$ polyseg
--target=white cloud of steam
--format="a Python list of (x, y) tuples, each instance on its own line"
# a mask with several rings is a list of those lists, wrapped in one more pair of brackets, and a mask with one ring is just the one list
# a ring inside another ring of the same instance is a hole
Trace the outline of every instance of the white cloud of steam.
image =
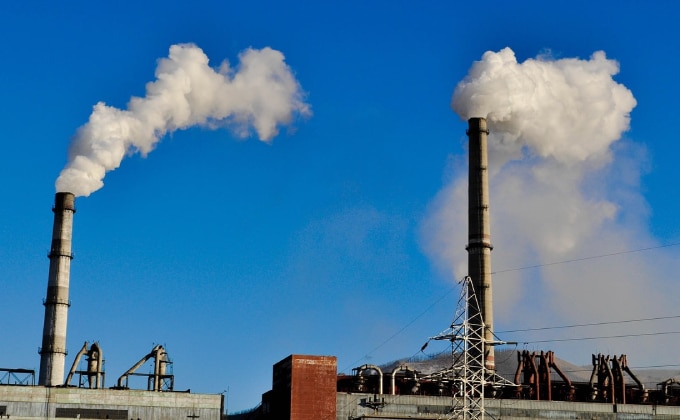
[(474, 117), (486, 117), (494, 127), (497, 140), (512, 150), (526, 146), (541, 157), (550, 157), (565, 162), (581, 161), (606, 155), (612, 142), (620, 138), (622, 132), (628, 129), (630, 111), (637, 104), (632, 94), (626, 87), (613, 81), (612, 76), (618, 73), (619, 67), (616, 61), (608, 60), (602, 51), (595, 52), (589, 60), (572, 59), (550, 60), (545, 58), (531, 59), (518, 64), (513, 51), (508, 47), (498, 52), (486, 52), (480, 61), (473, 65), (467, 77), (456, 87), (452, 101), (452, 109), (465, 120)]
[[(495, 245), (492, 254), (493, 286), (496, 328), (522, 327), (633, 319), (646, 316), (672, 315), (676, 310), (671, 298), (679, 289), (667, 276), (680, 268), (668, 249), (645, 253), (627, 253), (620, 256), (556, 265), (552, 263), (632, 250), (659, 245), (646, 228), (648, 209), (639, 189), (639, 177), (644, 166), (645, 152), (630, 141), (617, 142), (629, 127), (629, 116), (636, 103), (631, 91), (611, 78), (618, 73), (618, 64), (598, 51), (588, 60), (537, 58), (518, 63), (512, 50), (506, 48), (498, 52), (488, 52), (472, 66), (467, 77), (456, 86), (451, 106), (461, 118), (487, 117), (489, 131), (491, 241)], [(451, 181), (435, 198), (422, 228), (424, 248), (439, 265), (460, 280), (467, 272), (467, 165), (454, 165)], [(638, 355), (637, 362), (659, 345), (659, 341), (631, 339), (627, 342), (581, 342), (573, 349), (584, 359), (593, 351), (612, 351)], [(575, 335), (605, 336), (621, 333), (603, 325), (599, 330)], [(502, 337), (511, 340), (531, 340), (525, 336)], [(569, 337), (569, 332), (552, 332), (552, 336)], [(537, 266), (529, 270), (510, 269)]]
[(278, 125), (290, 123), (295, 114), (306, 116), (311, 115), (310, 107), (304, 102), (301, 88), (285, 61), (282, 53), (270, 48), (246, 50), (239, 55), (240, 63), (235, 70), (225, 61), (217, 70), (210, 67), (208, 58), (200, 48), (192, 44), (171, 45), (168, 57), (160, 60), (156, 70), (156, 80), (147, 84), (145, 98), (132, 97), (125, 111), (100, 103), (96, 104), (88, 122), (77, 131), (70, 148), (68, 162), (56, 181), (56, 191), (72, 192), (77, 196), (87, 196), (102, 187), (105, 173), (118, 168), (125, 155), (138, 152), (147, 155), (166, 133), (198, 125), (214, 128), (228, 126), (240, 137), (249, 136), (251, 125), (262, 141), (268, 141), (278, 134)]

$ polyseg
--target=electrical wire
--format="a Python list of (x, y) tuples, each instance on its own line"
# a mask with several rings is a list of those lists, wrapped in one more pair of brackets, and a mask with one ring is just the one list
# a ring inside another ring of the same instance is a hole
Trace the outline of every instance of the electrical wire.
[(548, 339), (544, 340), (539, 340), (527, 341), (521, 343), (525, 345), (528, 344), (555, 342), (578, 341), (594, 340), (603, 339), (622, 338), (635, 337), (650, 336), (665, 335), (680, 334), (680, 331), (667, 331), (663, 332), (644, 333), (634, 334), (628, 334), (608, 336), (583, 337), (577, 338)]
[(641, 248), (611, 253), (566, 260), (553, 262), (534, 265), (500, 270), (495, 271), (491, 273), (492, 275), (501, 273), (525, 270), (570, 263), (590, 260), (604, 258), (633, 253), (642, 252), (664, 248), (676, 246), (680, 245), (680, 242), (675, 242), (651, 247)]
[(371, 354), (381, 348), (393, 339), (400, 334), (419, 319), (427, 313), (435, 306), (452, 292), (456, 287), (450, 289), (439, 297), (438, 299), (431, 304), (423, 311), (400, 329), (393, 334), (363, 356), (350, 364), (349, 366), (344, 369), (350, 368), (357, 365), (361, 361), (369, 358)]
[(497, 331), (495, 332), (500, 334), (507, 333), (522, 332), (537, 331), (557, 329), (562, 329), (595, 326), (610, 325), (627, 323), (652, 321), (672, 319), (676, 319), (680, 318), (680, 315), (676, 315), (672, 316), (667, 316), (647, 318), (634, 319), (628, 320), (612, 321), (593, 323), (577, 324), (558, 326), (545, 327), (541, 327), (521, 329), (511, 330)]

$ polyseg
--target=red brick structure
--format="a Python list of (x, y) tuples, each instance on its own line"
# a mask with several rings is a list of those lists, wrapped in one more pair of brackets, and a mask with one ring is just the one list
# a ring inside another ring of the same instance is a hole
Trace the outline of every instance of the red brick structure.
[(336, 392), (337, 370), (337, 357), (330, 356), (290, 355), (273, 366), (273, 377), (272, 390), (263, 395), (262, 404), (262, 411), (267, 419), (276, 420), (336, 420)]

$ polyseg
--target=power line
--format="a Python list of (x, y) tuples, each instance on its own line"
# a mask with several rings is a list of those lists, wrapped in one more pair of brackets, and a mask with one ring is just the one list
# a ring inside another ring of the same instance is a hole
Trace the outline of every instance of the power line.
[(385, 345), (390, 341), (400, 334), (419, 319), (427, 313), (435, 306), (446, 297), (454, 290), (457, 288), (453, 287), (443, 294), (435, 301), (431, 304), (423, 311), (404, 326), (367, 353), (362, 357), (351, 363), (352, 367), (353, 366), (365, 359), (367, 359), (369, 355), (379, 349)]
[(583, 261), (604, 258), (627, 254), (647, 251), (676, 246), (680, 245), (679, 241), (674, 243), (664, 244), (656, 246), (636, 249), (604, 254), (573, 259), (554, 262), (540, 264), (528, 266), (499, 270), (491, 273), (495, 274), (539, 268), (549, 266), (564, 264)]
[(680, 318), (680, 315), (676, 315), (674, 316), (668, 316), (648, 318), (644, 318), (628, 320), (614, 321), (602, 322), (594, 323), (576, 324), (560, 326), (542, 327), (531, 328), (511, 330), (496, 331), (497, 334), (506, 333), (523, 332), (536, 331), (556, 329), (562, 329), (582, 327), (597, 326), (619, 324), (638, 322), (655, 321), (659, 320), (674, 319)]
[(680, 334), (680, 331), (667, 331), (665, 332), (644, 333), (634, 334), (628, 334), (608, 336), (583, 337), (577, 338), (550, 339), (544, 340), (538, 340), (522, 342), (522, 344), (530, 344), (552, 342), (579, 341), (594, 340), (603, 339), (622, 338), (635, 337), (650, 336), (663, 335)]

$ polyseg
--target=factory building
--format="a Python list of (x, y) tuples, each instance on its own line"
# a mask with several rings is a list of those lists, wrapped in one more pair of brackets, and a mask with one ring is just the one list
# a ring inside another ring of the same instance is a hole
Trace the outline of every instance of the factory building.
[[(168, 370), (170, 361), (163, 346), (156, 346), (120, 377), (115, 388), (104, 389), (103, 352), (96, 342), (89, 347), (87, 341), (76, 356), (73, 365), (65, 379), (67, 317), (70, 304), (69, 287), (73, 217), (76, 211), (74, 195), (68, 192), (58, 192), (55, 197), (53, 232), (49, 255), (50, 263), (47, 290), (44, 302), (45, 309), (38, 385), (35, 385), (35, 372), (31, 370), (0, 368), (0, 418), (28, 420), (65, 418), (138, 420), (147, 419), (169, 420), (182, 419), (195, 419), (220, 420), (223, 412), (223, 396), (173, 391), (174, 376)], [(144, 376), (149, 380), (147, 390), (133, 390), (128, 388), (127, 380), (131, 375)], [(153, 361), (153, 374), (139, 374), (136, 370), (149, 361)], [(81, 357), (86, 357), (86, 370), (77, 370)], [(78, 385), (71, 385), (73, 378), (78, 376)]]
[[(451, 355), (441, 355), (429, 360), (400, 361), (381, 366), (365, 365), (354, 369), (351, 375), (337, 374), (335, 370), (335, 357), (326, 356), (292, 355), (273, 365), (272, 390), (263, 394), (261, 405), (252, 410), (228, 417), (233, 420), (283, 420), (332, 419), (341, 420), (378, 419), (389, 420), (458, 418), (452, 410), (462, 399), (454, 383), (436, 380), (430, 374), (449, 364)], [(498, 359), (506, 361), (497, 366), (503, 376), (512, 379), (513, 385), (506, 387), (484, 401), (485, 417), (492, 419), (552, 419), (661, 420), (680, 419), (680, 385), (673, 380), (661, 381), (656, 389), (646, 389), (639, 378), (627, 368), (626, 357), (611, 357), (600, 355), (594, 357), (591, 373), (569, 379), (559, 366), (562, 362), (551, 352), (504, 351)], [(647, 382), (655, 378), (646, 375)], [(576, 366), (568, 366), (571, 371)]]
[[(680, 386), (673, 378), (658, 382), (655, 390), (646, 389), (643, 383), (628, 367), (625, 355), (617, 356), (594, 355), (591, 377), (573, 381), (560, 369), (553, 352), (517, 353), (515, 370), (497, 367), (494, 353), (492, 283), (491, 278), (491, 242), (489, 212), (487, 138), (488, 132), (485, 118), (470, 118), (467, 132), (469, 140), (468, 229), (468, 279), (472, 300), (465, 290), (463, 302), (468, 317), (461, 324), (467, 329), (450, 327), (454, 333), (440, 338), (453, 341), (463, 333), (466, 344), (460, 347), (452, 346), (453, 353), (440, 366), (400, 362), (393, 366), (364, 365), (354, 369), (353, 375), (337, 375), (336, 388), (324, 395), (317, 383), (327, 383), (331, 372), (307, 369), (296, 375), (296, 365), (304, 364), (303, 360), (316, 361), (314, 356), (291, 356), (274, 365), (272, 390), (264, 394), (261, 407), (234, 417), (238, 419), (275, 419), (280, 420), (327, 419), (326, 406), (331, 396), (335, 396), (336, 420), (381, 419), (437, 419), (450, 418), (473, 419), (488, 417), (499, 419), (680, 419)], [(290, 408), (303, 401), (306, 410), (303, 415)]]
[[(628, 367), (625, 355), (617, 356), (594, 355), (590, 377), (574, 379), (564, 374), (552, 352), (517, 353), (515, 369), (499, 366), (493, 350), (493, 311), (491, 275), (487, 143), (488, 129), (484, 118), (469, 119), (470, 158), (469, 164), (468, 243), (469, 287), (477, 303), (473, 306), (466, 288), (464, 303), (467, 317), (462, 324), (466, 328), (477, 328), (477, 333), (464, 336), (467, 345), (453, 349), (446, 359), (435, 361), (402, 361), (381, 366), (365, 365), (355, 368), (351, 375), (338, 374), (336, 356), (291, 355), (273, 365), (272, 388), (262, 395), (262, 403), (254, 410), (227, 417), (237, 420), (316, 420), (485, 418), (507, 419), (605, 419), (609, 420), (680, 419), (680, 384), (672, 378), (657, 382), (657, 389), (648, 389)], [(162, 346), (157, 346), (119, 377), (114, 388), (104, 388), (103, 349), (96, 343), (82, 345), (65, 380), (66, 341), (73, 218), (76, 210), (74, 194), (59, 191), (55, 197), (53, 229), (42, 341), (38, 385), (35, 385), (35, 371), (0, 368), (0, 418), (31, 420), (60, 418), (153, 420), (188, 419), (217, 420), (224, 419), (224, 396), (175, 391), (170, 359)], [(147, 377), (147, 390), (133, 390), (128, 387), (128, 378), (133, 375)], [(467, 329), (454, 330), (456, 319), (450, 328), (459, 333), (440, 337), (455, 342)], [(153, 373), (143, 374), (136, 372), (142, 365), (153, 360)], [(77, 370), (83, 356), (86, 361), (84, 370)]]

